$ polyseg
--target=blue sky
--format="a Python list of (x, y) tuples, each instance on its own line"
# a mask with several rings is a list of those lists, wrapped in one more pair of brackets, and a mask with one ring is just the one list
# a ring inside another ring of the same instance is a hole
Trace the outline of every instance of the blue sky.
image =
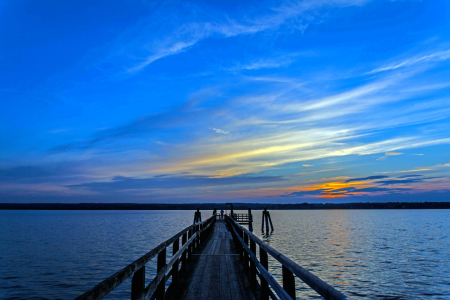
[(449, 201), (450, 190), (450, 5), (447, 1), (306, 0), (302, 1), (179, 1), (1, 1), (0, 11), (0, 202), (276, 202)]

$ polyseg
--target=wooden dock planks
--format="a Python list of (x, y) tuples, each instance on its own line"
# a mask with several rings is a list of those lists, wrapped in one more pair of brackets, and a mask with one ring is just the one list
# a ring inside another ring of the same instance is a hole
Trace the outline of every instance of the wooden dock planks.
[(208, 239), (207, 244), (196, 250), (192, 258), (194, 258), (186, 271), (180, 277), (181, 282), (179, 289), (172, 294), (170, 299), (175, 300), (214, 299), (253, 300), (255, 297), (239, 260), (239, 256), (234, 247), (231, 234), (227, 229), (224, 221), (216, 221), (213, 231)]

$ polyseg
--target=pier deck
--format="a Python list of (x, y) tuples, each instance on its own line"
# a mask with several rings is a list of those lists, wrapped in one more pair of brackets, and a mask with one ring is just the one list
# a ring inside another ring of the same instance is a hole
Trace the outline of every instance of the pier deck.
[[(272, 299), (289, 300), (296, 299), (295, 277), (300, 279), (326, 300), (350, 300), (346, 296), (275, 249), (266, 244), (251, 232), (251, 211), (249, 208), (248, 221), (250, 230), (237, 223), (242, 220), (235, 214), (226, 215), (224, 220), (217, 220), (216, 209), (211, 217), (201, 222), (201, 213), (197, 210), (194, 224), (187, 227), (113, 275), (107, 278), (80, 296), (75, 300), (100, 300), (122, 283), (131, 277), (131, 300), (153, 300), (230, 299), (237, 300), (258, 299), (265, 300)], [(269, 255), (282, 266), (282, 285), (269, 273)], [(157, 274), (146, 287), (145, 272), (146, 264), (156, 258)], [(167, 247), (172, 250), (173, 254), (167, 262)], [(265, 220), (267, 230), (267, 222), (270, 217)]]
[(215, 224), (213, 230), (207, 240), (203, 247), (198, 248), (193, 254), (193, 260), (188, 265), (187, 271), (180, 274), (180, 286), (173, 294), (167, 298), (174, 300), (215, 299), (233, 299), (240, 300), (255, 299), (254, 295), (247, 277), (239, 260), (239, 254), (235, 249), (231, 233), (227, 228), (224, 221), (218, 220)]

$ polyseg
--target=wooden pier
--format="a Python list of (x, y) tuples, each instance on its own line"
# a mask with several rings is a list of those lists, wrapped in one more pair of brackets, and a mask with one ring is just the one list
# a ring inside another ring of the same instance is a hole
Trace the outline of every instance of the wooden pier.
[(232, 234), (226, 227), (225, 221), (218, 220), (205, 244), (200, 247), (193, 255), (193, 260), (188, 269), (181, 277), (179, 287), (173, 294), (169, 291), (166, 299), (181, 300), (212, 299), (228, 299), (251, 300), (256, 299), (244, 270), (239, 258), (239, 254), (235, 249)]
[[(223, 219), (215, 215), (204, 221), (195, 223), (180, 232), (155, 248), (140, 258), (80, 296), (75, 300), (96, 299), (101, 299), (130, 277), (132, 277), (130, 296), (131, 300), (155, 299), (159, 300), (230, 299), (243, 300), (252, 299), (296, 299), (295, 278), (302, 280), (326, 300), (349, 300), (346, 296), (262, 241), (250, 231), (235, 220), (236, 214), (232, 213)], [(282, 265), (282, 280), (281, 284), (275, 280), (268, 270), (268, 254)], [(156, 257), (157, 273), (149, 285), (145, 286), (145, 265), (149, 262)], [(167, 262), (166, 255), (167, 249), (171, 244), (173, 253), (171, 259)], [(252, 217), (249, 210), (249, 216), (245, 221)], [(200, 220), (196, 212), (196, 221)], [(166, 284), (171, 277), (170, 285)]]

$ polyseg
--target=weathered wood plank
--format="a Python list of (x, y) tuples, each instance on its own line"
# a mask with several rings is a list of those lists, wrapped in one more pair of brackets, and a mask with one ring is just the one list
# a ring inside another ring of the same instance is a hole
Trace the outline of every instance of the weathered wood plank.
[(232, 291), (232, 299), (240, 300), (244, 300), (243, 295), (239, 281), (236, 275), (236, 274), (233, 262), (231, 256), (227, 256), (226, 259), (227, 267), (229, 271), (230, 290)]
[(171, 299), (175, 300), (182, 299), (186, 300), (201, 299), (224, 299), (240, 300), (255, 299), (249, 283), (240, 265), (239, 256), (234, 247), (231, 234), (226, 227), (225, 222), (221, 221), (217, 221), (214, 226), (210, 235), (202, 246), (196, 249), (193, 254), (195, 266), (188, 267), (186, 272), (180, 272), (180, 289), (174, 293)]

